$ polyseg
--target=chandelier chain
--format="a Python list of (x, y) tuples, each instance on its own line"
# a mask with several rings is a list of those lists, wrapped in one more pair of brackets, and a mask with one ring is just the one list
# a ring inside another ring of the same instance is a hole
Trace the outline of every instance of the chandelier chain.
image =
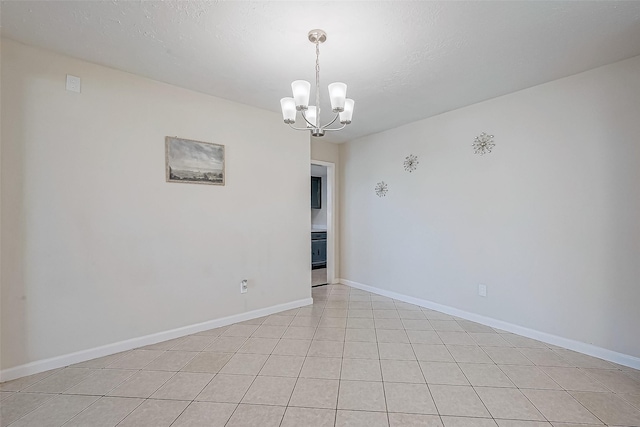
[(319, 43), (316, 39), (315, 46), (316, 44), (316, 126), (320, 128), (320, 92), (319, 87), (320, 89), (319, 78), (320, 69), (319, 60)]

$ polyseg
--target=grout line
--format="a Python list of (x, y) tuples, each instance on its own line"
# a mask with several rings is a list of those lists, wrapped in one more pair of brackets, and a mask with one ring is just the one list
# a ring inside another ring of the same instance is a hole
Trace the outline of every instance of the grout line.
[[(194, 400), (191, 400), (180, 413), (169, 425), (169, 427), (173, 426), (175, 423), (182, 415), (194, 402)], [(118, 424), (120, 424), (124, 419), (119, 422)]]
[[(414, 348), (410, 339), (410, 345), (415, 357), (421, 372), (425, 381), (426, 386), (437, 413), (441, 423), (444, 425), (444, 421), (443, 421), (441, 416), (440, 411), (436, 403), (432, 393), (428, 382), (426, 379), (422, 365), (419, 360)], [(433, 327), (433, 326), (429, 320), (430, 319), (426, 319), (429, 324)], [(445, 344), (445, 349), (449, 350)], [(424, 317), (426, 317), (423, 312)], [(451, 355), (451, 356), (453, 360), (453, 356)], [(403, 325), (404, 327), (404, 322)], [(406, 333), (406, 328), (405, 331)]]
[[(313, 337), (317, 331), (319, 323), (315, 327), (314, 333), (311, 340), (304, 357), (303, 355), (303, 361), (297, 376), (295, 382), (288, 400), (286, 405), (284, 413), (279, 425), (281, 426), (283, 422), (290, 404), (292, 397), (294, 393), (299, 380), (306, 361), (313, 341)], [(286, 332), (291, 326), (292, 320), (287, 327), (282, 337), (279, 342), (280, 343), (286, 334)], [(297, 356), (291, 356), (294, 357), (299, 357)], [(323, 310), (324, 313), (324, 307)]]
[[(245, 339), (242, 344), (238, 347), (231, 357), (220, 369), (216, 375), (217, 376), (228, 363), (232, 360), (235, 355), (239, 354), (238, 352), (251, 336), (257, 331), (264, 321), (264, 319), (253, 332), (247, 337)], [(259, 371), (258, 371), (253, 380), (243, 395), (239, 400), (239, 401), (231, 414), (228, 419), (225, 423), (226, 426), (233, 417), (240, 405), (242, 401), (255, 381), (258, 375)], [(230, 325), (230, 327), (232, 326), (234, 325)], [(262, 365), (260, 369), (262, 369)]]

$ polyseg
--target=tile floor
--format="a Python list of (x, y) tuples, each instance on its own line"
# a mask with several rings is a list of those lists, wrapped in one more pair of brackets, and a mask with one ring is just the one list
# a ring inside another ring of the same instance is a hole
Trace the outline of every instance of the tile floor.
[(83, 426), (87, 427), (130, 426), (216, 426), (305, 427), (322, 426), (535, 427), (640, 426), (640, 371), (621, 366), (443, 314), (340, 285), (331, 285), (313, 289), (314, 305), (185, 337), (0, 384), (0, 426)]
[(327, 270), (326, 268), (322, 268), (320, 269), (316, 269), (312, 270), (312, 286), (322, 285), (327, 283)]

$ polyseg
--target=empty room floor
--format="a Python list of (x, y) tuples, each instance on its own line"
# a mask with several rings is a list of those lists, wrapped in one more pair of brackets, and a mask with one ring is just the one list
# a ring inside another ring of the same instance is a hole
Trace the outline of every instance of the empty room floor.
[(251, 426), (270, 427), (354, 426), (537, 427), (587, 427), (591, 425), (640, 426), (640, 371), (622, 366), (429, 310), (340, 285), (328, 285), (313, 290), (314, 305), (169, 341), (0, 384), (1, 426), (139, 426)]

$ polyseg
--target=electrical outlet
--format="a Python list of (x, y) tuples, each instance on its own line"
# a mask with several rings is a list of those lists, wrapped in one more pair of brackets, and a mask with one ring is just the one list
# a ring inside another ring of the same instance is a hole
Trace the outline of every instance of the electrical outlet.
[(479, 284), (478, 287), (478, 295), (482, 297), (486, 297), (487, 295), (487, 286), (483, 284)]
[(71, 75), (67, 75), (66, 78), (66, 90), (79, 93), (81, 92), (81, 81), (80, 77), (78, 77)]
[(240, 293), (242, 294), (247, 293), (248, 289), (248, 281), (247, 279), (243, 279), (241, 282), (240, 287)]

